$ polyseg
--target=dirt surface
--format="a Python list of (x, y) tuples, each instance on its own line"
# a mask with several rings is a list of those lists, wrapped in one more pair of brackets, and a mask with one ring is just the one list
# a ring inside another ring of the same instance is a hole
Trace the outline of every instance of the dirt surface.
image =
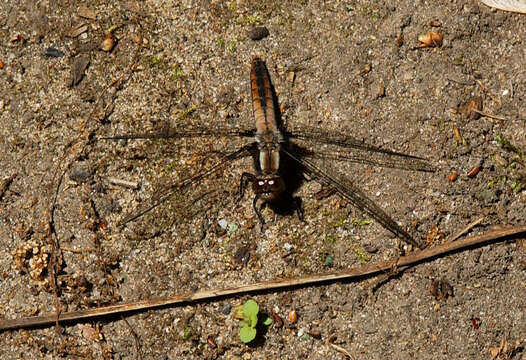
[[(118, 220), (146, 205), (164, 188), (217, 161), (242, 141), (226, 139), (200, 138), (171, 141), (110, 141), (102, 137), (151, 131), (168, 124), (179, 126), (201, 124), (251, 128), (253, 122), (249, 86), (250, 57), (258, 54), (265, 59), (281, 105), (282, 119), (290, 128), (315, 127), (346, 133), (376, 146), (427, 158), (437, 168), (435, 173), (414, 172), (338, 162), (331, 166), (356, 184), (415, 237), (431, 246), (444, 242), (473, 221), (483, 220), (469, 232), (477, 235), (494, 227), (524, 224), (526, 201), (524, 160), (526, 105), (526, 16), (492, 10), (474, 1), (397, 1), (395, 5), (379, 5), (375, 2), (174, 1), (141, 2), (3, 2), (0, 6), (0, 112), (0, 181), (13, 177), (0, 194), (0, 318), (17, 318), (56, 311), (72, 311), (121, 302), (163, 297), (194, 290), (221, 288), (281, 277), (303, 276), (393, 258), (410, 250), (391, 233), (335, 195), (316, 201), (317, 182), (307, 180), (297, 193), (303, 200), (305, 220), (262, 211), (269, 224), (261, 234), (252, 206), (252, 191), (236, 202), (240, 174), (251, 169), (250, 160), (243, 160), (174, 195), (170, 200), (121, 229)], [(378, 278), (230, 298), (57, 328), (1, 332), (0, 351), (3, 359), (69, 358), (141, 359), (345, 359), (344, 349), (355, 359), (459, 359), (526, 359), (526, 245), (524, 237), (472, 249), (423, 263), (380, 283)], [(234, 308), (252, 297), (264, 312), (280, 314), (286, 324), (260, 329), (255, 345), (242, 344)], [(419, 48), (418, 36), (433, 31), (444, 36), (440, 47)], [(486, 116), (478, 117), (462, 105), (480, 97)], [(253, 26), (267, 26), (269, 36), (255, 42), (248, 35)], [(109, 52), (99, 49), (110, 29), (116, 46)], [(298, 313), (297, 323), (287, 321), (290, 309)], [(119, 185), (114, 179), (137, 184), (137, 188)]]

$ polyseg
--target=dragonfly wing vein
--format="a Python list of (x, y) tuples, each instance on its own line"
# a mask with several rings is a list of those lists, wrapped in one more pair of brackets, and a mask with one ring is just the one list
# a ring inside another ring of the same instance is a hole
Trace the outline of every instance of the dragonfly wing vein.
[(435, 172), (434, 168), (427, 160), (403, 154), (387, 153), (370, 153), (364, 154), (351, 152), (335, 151), (315, 151), (304, 154), (304, 157), (310, 158), (329, 159), (340, 161), (345, 161), (375, 166), (400, 169), (407, 170), (427, 172)]
[(250, 155), (255, 144), (251, 143), (244, 146), (224, 156), (224, 158), (211, 167), (189, 177), (178, 182), (163, 190), (156, 200), (150, 205), (133, 214), (127, 215), (123, 220), (119, 222), (119, 226), (123, 226), (147, 213), (155, 208), (171, 197), (177, 192), (194, 183), (195, 183), (225, 167), (233, 161)]
[(349, 201), (353, 205), (366, 213), (381, 224), (382, 226), (390, 231), (401, 239), (421, 249), (421, 244), (413, 238), (403, 229), (381, 208), (377, 205), (369, 198), (357, 187), (349, 181), (342, 178), (338, 179), (334, 176), (322, 170), (308, 160), (296, 156), (287, 150), (283, 150), (285, 154), (295, 161), (306, 170), (314, 175), (316, 181), (326, 185), (333, 186), (338, 193), (345, 199)]

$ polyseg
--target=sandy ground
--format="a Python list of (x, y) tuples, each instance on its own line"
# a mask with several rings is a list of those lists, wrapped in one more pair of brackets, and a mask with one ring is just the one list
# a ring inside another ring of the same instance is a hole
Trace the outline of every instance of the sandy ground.
[[(433, 174), (336, 162), (331, 167), (354, 183), (414, 236), (432, 246), (444, 242), (470, 223), (482, 219), (469, 233), (479, 234), (501, 226), (523, 225), (526, 203), (525, 179), (526, 59), (526, 16), (492, 10), (474, 1), (398, 1), (388, 6), (368, 1), (230, 1), (152, 1), (102, 2), (3, 1), (0, 5), (0, 132), (0, 180), (12, 178), (0, 198), (0, 318), (15, 318), (42, 314), (56, 310), (70, 311), (123, 302), (169, 296), (187, 291), (228, 287), (281, 277), (302, 276), (390, 259), (409, 250), (396, 237), (336, 195), (316, 200), (320, 187), (312, 178), (299, 188), (306, 219), (262, 211), (269, 224), (262, 234), (252, 208), (252, 191), (236, 204), (240, 174), (251, 169), (250, 161), (243, 160), (174, 195), (170, 200), (121, 229), (119, 220), (145, 206), (165, 188), (211, 164), (243, 142), (221, 138), (121, 141), (103, 140), (105, 136), (153, 131), (166, 125), (186, 127), (191, 124), (252, 128), (249, 76), (251, 56), (260, 55), (266, 60), (288, 128), (316, 127), (344, 133), (376, 146), (427, 158), (437, 169)], [(74, 358), (135, 359), (345, 359), (344, 349), (355, 359), (490, 359), (494, 355), (504, 359), (526, 359), (526, 239), (516, 238), (424, 262), (379, 284), (378, 278), (236, 297), (56, 328), (8, 331), (0, 333), (2, 359)], [(242, 344), (234, 308), (251, 297), (263, 311), (280, 314), (286, 326), (260, 329), (255, 345)], [(433, 31), (444, 36), (440, 47), (419, 48), (418, 36)], [(471, 116), (463, 105), (479, 97), (488, 116)], [(449, 296), (434, 297), (429, 290), (434, 279), (450, 284)], [(266, 26), (270, 36), (256, 42), (248, 36), (253, 26)], [(99, 49), (109, 29), (117, 43), (110, 53)], [(112, 178), (138, 184), (138, 189), (119, 185)], [(290, 309), (299, 315), (295, 325), (287, 321)]]

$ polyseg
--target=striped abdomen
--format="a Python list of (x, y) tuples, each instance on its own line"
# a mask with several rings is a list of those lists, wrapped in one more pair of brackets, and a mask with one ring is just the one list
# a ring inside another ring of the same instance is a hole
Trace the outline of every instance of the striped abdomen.
[(253, 57), (252, 62), (250, 78), (251, 80), (251, 86), (253, 109), (256, 125), (256, 132), (261, 135), (267, 132), (275, 132), (277, 129), (273, 99), (271, 88), (270, 78), (264, 62), (260, 57)]

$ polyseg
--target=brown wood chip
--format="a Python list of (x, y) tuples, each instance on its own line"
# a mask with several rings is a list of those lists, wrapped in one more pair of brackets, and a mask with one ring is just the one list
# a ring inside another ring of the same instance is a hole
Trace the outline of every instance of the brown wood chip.
[(84, 75), (84, 73), (87, 68), (89, 64), (89, 59), (88, 57), (84, 55), (80, 55), (73, 60), (73, 63), (71, 69), (71, 73), (70, 86), (76, 86), (82, 79)]
[(78, 15), (81, 17), (92, 20), (96, 20), (96, 12), (87, 8), (87, 6), (83, 5), (81, 5), (78, 10)]
[(87, 25), (83, 24), (78, 24), (78, 25), (74, 27), (70, 30), (68, 35), (71, 37), (75, 38), (76, 37), (87, 31), (88, 27)]

